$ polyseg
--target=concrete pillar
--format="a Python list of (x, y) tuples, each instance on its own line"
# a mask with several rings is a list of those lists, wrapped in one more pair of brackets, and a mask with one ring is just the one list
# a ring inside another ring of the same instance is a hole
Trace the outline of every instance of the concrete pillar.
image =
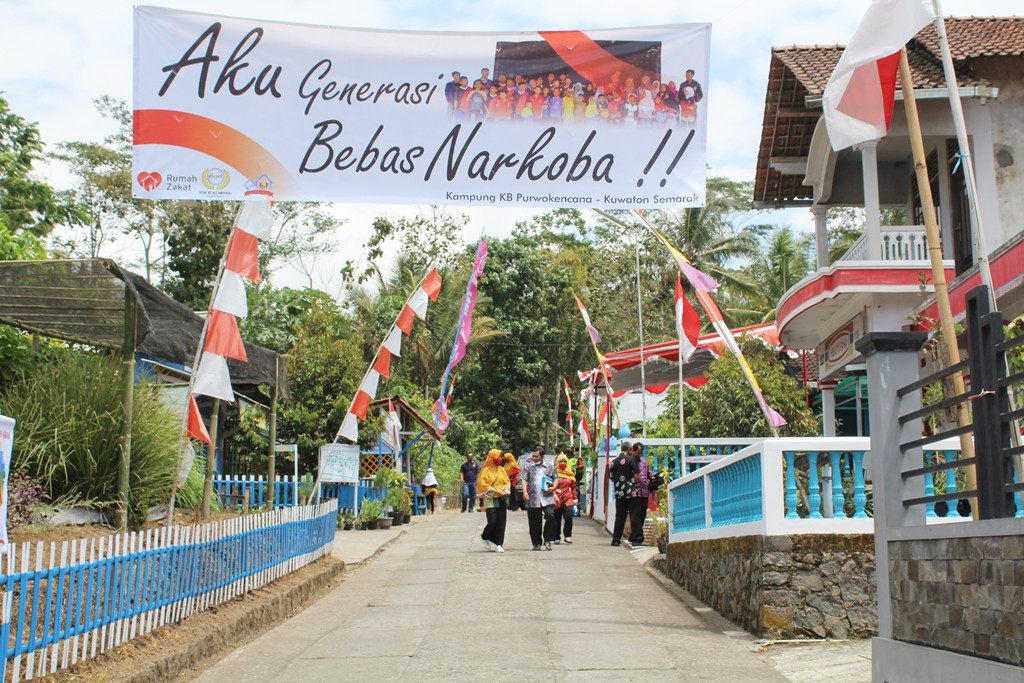
[(868, 260), (881, 260), (880, 215), (880, 206), (878, 182), (877, 157), (877, 139), (859, 144), (861, 152), (864, 202), (866, 225), (865, 231)]
[(892, 634), (888, 541), (897, 528), (925, 524), (925, 506), (904, 507), (902, 500), (923, 495), (923, 480), (919, 477), (903, 482), (902, 471), (921, 466), (921, 452), (919, 448), (901, 455), (900, 444), (921, 436), (921, 422), (917, 420), (900, 426), (898, 416), (920, 408), (920, 392), (913, 392), (901, 399), (897, 399), (897, 390), (918, 380), (918, 352), (927, 337), (927, 333), (895, 332), (873, 332), (865, 335), (855, 343), (856, 350), (866, 359), (870, 397), (870, 416), (872, 428), (870, 460), (867, 466), (873, 485), (875, 528), (876, 578), (877, 588), (879, 638), (890, 639)]
[(822, 405), (822, 419), (823, 431), (822, 435), (825, 437), (836, 437), (835, 395), (834, 394), (835, 382), (824, 382), (818, 384), (821, 391)]
[(829, 251), (826, 216), (828, 207), (818, 205), (814, 205), (811, 209), (815, 224), (816, 264), (818, 269), (823, 269), (829, 267)]

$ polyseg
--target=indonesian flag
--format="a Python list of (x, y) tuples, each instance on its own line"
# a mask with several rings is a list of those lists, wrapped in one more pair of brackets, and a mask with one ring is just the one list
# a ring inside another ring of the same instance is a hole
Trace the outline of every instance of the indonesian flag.
[(682, 361), (687, 362), (695, 351), (698, 343), (700, 328), (699, 316), (695, 310), (684, 295), (681, 280), (681, 276), (677, 273), (677, 279), (675, 297), (675, 313), (676, 331), (682, 347)]
[(589, 426), (587, 420), (587, 416), (586, 412), (581, 412), (581, 418), (578, 426), (578, 430), (580, 434), (582, 443), (588, 445), (591, 441)]
[(845, 49), (823, 93), (824, 118), (832, 148), (837, 151), (862, 142), (883, 137), (887, 132), (892, 116), (900, 51), (918, 32), (934, 19), (931, 0), (874, 0)]

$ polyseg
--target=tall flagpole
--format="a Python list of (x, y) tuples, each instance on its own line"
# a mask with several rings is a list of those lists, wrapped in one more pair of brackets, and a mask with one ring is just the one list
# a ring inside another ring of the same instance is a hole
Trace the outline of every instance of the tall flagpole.
[(958, 83), (945, 29), (940, 0), (932, 0), (935, 16), (934, 24), (939, 43), (948, 97), (960, 152), (959, 161), (963, 166), (965, 181), (974, 227), (972, 233), (975, 256), (978, 262), (982, 282), (988, 289), (989, 302), (992, 310), (997, 310), (985, 236), (972, 157), (970, 149)]
[(646, 439), (646, 386), (644, 360), (644, 340), (642, 310), (642, 299), (640, 273), (640, 268), (639, 249), (640, 243), (638, 238), (636, 245), (636, 275), (637, 291), (640, 358), (641, 383), (642, 413), (642, 436)]
[[(942, 259), (941, 237), (937, 225), (927, 168), (921, 129), (906, 48), (900, 51), (899, 72), (910, 138), (923, 211), (935, 293), (943, 339), (949, 354), (950, 365), (955, 365), (961, 362)], [(970, 433), (962, 433), (960, 437), (961, 452), (964, 459), (974, 459), (974, 444)], [(957, 427), (969, 426), (971, 422), (965, 401), (957, 405)], [(958, 371), (952, 377), (955, 395), (965, 394), (963, 375)], [(967, 486), (971, 489), (976, 488), (976, 474), (973, 466), (966, 468)], [(977, 505), (972, 505), (972, 511), (977, 519)]]
[(684, 359), (683, 336), (681, 333), (678, 344), (678, 369), (679, 403), (680, 451), (679, 459), (682, 475), (687, 475), (686, 458), (686, 452), (684, 442), (684, 407), (683, 403), (684, 385)]

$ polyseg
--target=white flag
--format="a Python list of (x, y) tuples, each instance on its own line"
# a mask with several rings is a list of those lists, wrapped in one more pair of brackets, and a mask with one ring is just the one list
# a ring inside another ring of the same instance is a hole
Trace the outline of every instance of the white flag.
[(213, 309), (234, 315), (239, 318), (247, 318), (247, 300), (243, 277), (232, 271), (225, 269), (212, 305)]
[(244, 200), (237, 222), (238, 228), (260, 239), (269, 239), (272, 235), (273, 218), (271, 204), (268, 196), (261, 195), (255, 195), (253, 199)]
[(215, 397), (233, 403), (235, 400), (226, 358), (217, 354), (209, 353), (203, 353), (200, 359), (198, 369), (196, 370), (193, 394)]

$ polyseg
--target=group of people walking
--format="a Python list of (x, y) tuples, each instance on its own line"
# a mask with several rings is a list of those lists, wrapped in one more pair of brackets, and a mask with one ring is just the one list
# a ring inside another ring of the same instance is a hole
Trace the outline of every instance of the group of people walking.
[(633, 547), (644, 546), (644, 526), (650, 495), (650, 485), (653, 475), (647, 460), (643, 456), (643, 443), (623, 441), (621, 445), (621, 451), (609, 467), (608, 475), (613, 487), (615, 503), (615, 518), (611, 546), (620, 546), (627, 518), (630, 522), (631, 532), (628, 540)]
[[(526, 509), (532, 550), (552, 550), (552, 546), (563, 542), (572, 544), (573, 520), (579, 509), (579, 487), (582, 482), (584, 467), (581, 459), (570, 459), (570, 454), (557, 447), (553, 466), (545, 462), (545, 450), (543, 444), (538, 444), (518, 461), (513, 455), (494, 448), (489, 452), (476, 480), (476, 493), (480, 498), (488, 520), (481, 536), (481, 542), (485, 549), (503, 553), (508, 510)], [(469, 498), (467, 509), (465, 497), (463, 511), (473, 511), (473, 497)], [(465, 476), (469, 469), (464, 465), (460, 475), (466, 489)], [(472, 454), (467, 457), (467, 463), (472, 463)]]

